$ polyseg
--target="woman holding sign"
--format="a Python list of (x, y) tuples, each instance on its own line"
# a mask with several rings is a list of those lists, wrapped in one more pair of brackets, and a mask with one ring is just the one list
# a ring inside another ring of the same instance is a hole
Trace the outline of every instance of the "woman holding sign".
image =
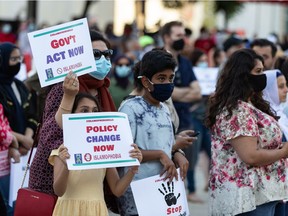
[[(68, 171), (66, 161), (70, 156), (67, 148), (62, 145), (57, 150), (53, 150), (49, 159), (49, 161), (54, 167), (54, 183), (53, 185), (55, 193), (59, 196), (53, 214), (58, 216), (75, 215), (87, 215), (108, 216), (108, 213), (104, 198), (103, 182), (105, 177), (113, 194), (119, 196), (123, 194), (131, 182), (135, 174), (138, 170), (138, 166), (130, 167), (126, 174), (120, 179), (118, 174), (116, 168), (99, 169)], [(66, 77), (64, 81), (64, 98), (68, 100), (62, 100), (59, 110), (65, 109), (75, 100), (74, 104), (72, 107), (72, 113), (88, 113), (100, 111), (100, 107), (96, 98), (88, 94), (79, 93), (75, 99), (75, 95), (78, 91), (78, 86), (74, 84), (77, 82), (77, 78), (73, 79)], [(138, 159), (140, 163), (142, 160), (142, 155), (135, 143), (131, 145), (135, 148), (130, 151), (130, 156)], [(61, 111), (56, 113), (56, 119), (59, 124), (62, 125), (62, 118)], [(71, 73), (67, 76), (71, 77)]]
[[(40, 135), (36, 153), (31, 165), (29, 183), (29, 188), (40, 191), (52, 194), (54, 193), (53, 186), (53, 167), (48, 162), (48, 158), (52, 150), (58, 148), (63, 142), (63, 133), (61, 128), (60, 128), (55, 120), (55, 115), (61, 102), (63, 95), (63, 83), (58, 83), (53, 86), (47, 96), (42, 119), (42, 125), (40, 131)], [(116, 111), (115, 106), (109, 93), (108, 88), (110, 84), (110, 80), (106, 76), (110, 70), (111, 66), (110, 58), (112, 54), (112, 51), (108, 42), (101, 34), (95, 31), (90, 31), (91, 39), (97, 71), (92, 73), (83, 75), (76, 80), (76, 76), (70, 76), (69, 79), (76, 81), (72, 84), (79, 87), (79, 91), (88, 93), (97, 98), (100, 101), (101, 111)], [(64, 113), (71, 113), (72, 109), (72, 105), (71, 107), (62, 107), (59, 112)]]

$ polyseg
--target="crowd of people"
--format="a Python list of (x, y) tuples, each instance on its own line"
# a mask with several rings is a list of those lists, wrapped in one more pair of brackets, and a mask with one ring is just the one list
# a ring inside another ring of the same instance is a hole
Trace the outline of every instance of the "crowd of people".
[[(141, 35), (134, 25), (126, 25), (121, 38), (113, 33), (113, 24), (109, 24), (102, 32), (96, 25), (90, 26), (90, 37), (97, 71), (77, 77), (72, 71), (67, 74), (64, 81), (44, 88), (39, 87), (38, 71), (31, 66), (32, 53), (27, 42), (27, 32), (35, 30), (35, 26), (31, 29), (30, 23), (23, 23), (20, 34), (12, 42), (7, 35), (0, 43), (0, 215), (13, 215), (13, 206), (8, 206), (10, 177), (10, 163), (18, 163), (22, 156), (28, 154), (36, 137), (39, 144), (30, 169), (29, 188), (59, 196), (53, 215), (108, 215), (108, 209), (123, 216), (138, 216), (137, 209), (130, 186), (131, 182), (159, 174), (171, 182), (173, 178), (185, 181), (187, 189), (187, 201), (195, 203), (209, 202), (209, 214), (214, 216), (231, 215), (247, 215), (284, 216), (288, 211), (285, 202), (288, 197), (287, 161), (288, 153), (288, 105), (287, 100), (288, 58), (278, 44), (265, 38), (256, 38), (249, 40), (232, 33), (222, 41), (205, 27), (201, 28), (199, 37), (193, 42), (191, 35), (192, 31), (179, 21), (172, 21), (165, 24), (153, 35)], [(128, 114), (133, 140), (130, 156), (140, 162), (140, 166), (74, 171), (68, 170), (66, 160), (71, 156), (63, 140), (62, 115), (70, 113), (110, 112), (118, 111)], [(215, 84), (215, 91), (209, 95), (204, 94), (193, 68), (217, 68), (218, 74)], [(196, 190), (196, 167), (200, 156), (206, 162), (201, 166), (205, 179), (205, 187), (201, 189), (209, 193), (208, 201), (201, 199)], [(9, 33), (7, 25), (2, 25), (2, 34)], [(24, 76), (19, 76), (22, 65), (26, 65)], [(180, 177), (177, 173), (176, 168), (180, 168)], [(35, 134), (37, 126), (41, 129)]]

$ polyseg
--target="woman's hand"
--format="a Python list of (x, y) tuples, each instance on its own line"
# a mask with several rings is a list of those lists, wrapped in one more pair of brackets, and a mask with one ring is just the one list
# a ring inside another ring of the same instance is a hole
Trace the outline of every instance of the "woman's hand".
[(63, 144), (61, 146), (60, 144), (58, 156), (63, 163), (67, 166), (66, 160), (70, 158), (70, 154), (68, 152), (67, 146), (66, 148)]
[(76, 74), (75, 74), (71, 71), (70, 71), (65, 78), (63, 84), (63, 88), (64, 94), (68, 95), (72, 97), (75, 97), (79, 91), (79, 82)]
[[(135, 158), (137, 158), (140, 163), (141, 163), (142, 159), (143, 159), (143, 155), (142, 155), (141, 151), (136, 144), (134, 144), (130, 145), (134, 147), (134, 149), (130, 150), (129, 153), (130, 157)], [(135, 174), (139, 171), (138, 170), (139, 166), (131, 166), (130, 171)]]

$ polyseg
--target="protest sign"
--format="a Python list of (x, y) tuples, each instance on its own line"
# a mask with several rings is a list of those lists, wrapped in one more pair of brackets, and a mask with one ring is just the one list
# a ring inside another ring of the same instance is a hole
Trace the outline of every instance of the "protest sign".
[(78, 170), (98, 168), (119, 167), (124, 166), (139, 165), (139, 160), (129, 157), (129, 151), (134, 148), (131, 145), (133, 142), (132, 134), (127, 115), (125, 113), (115, 112), (100, 112), (96, 113), (87, 113), (67, 114), (63, 115), (63, 122), (64, 144), (68, 149), (71, 158), (67, 160), (68, 170)]
[(207, 68), (193, 67), (193, 70), (196, 77), (199, 83), (201, 90), (202, 95), (209, 95), (215, 91), (217, 79), (219, 68)]
[[(168, 180), (164, 181), (164, 178), (159, 175), (154, 176), (140, 180), (134, 181), (131, 183), (131, 187), (133, 195), (136, 205), (139, 216), (144, 216), (159, 215), (163, 216), (167, 215), (172, 216), (190, 216), (187, 200), (184, 182), (181, 180), (179, 172), (180, 169), (177, 169), (178, 175), (178, 182), (174, 178), (171, 184)], [(145, 190), (143, 190), (143, 185), (145, 185)]]
[(96, 71), (96, 66), (93, 53), (89, 30), (86, 18), (81, 19), (51, 27), (28, 33), (28, 36), (36, 68), (40, 81), (41, 87), (43, 87), (63, 81), (67, 73), (71, 70), (79, 76), (87, 73)]

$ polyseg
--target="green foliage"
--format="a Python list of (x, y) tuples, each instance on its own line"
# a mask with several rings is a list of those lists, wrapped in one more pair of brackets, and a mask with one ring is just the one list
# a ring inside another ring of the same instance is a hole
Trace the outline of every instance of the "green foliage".
[(224, 11), (226, 19), (228, 20), (232, 18), (232, 17), (238, 13), (243, 9), (244, 5), (242, 2), (236, 1), (215, 1), (215, 12)]
[(164, 6), (164, 7), (174, 9), (179, 9), (183, 7), (186, 3), (196, 2), (198, 0), (162, 0), (162, 2)]

